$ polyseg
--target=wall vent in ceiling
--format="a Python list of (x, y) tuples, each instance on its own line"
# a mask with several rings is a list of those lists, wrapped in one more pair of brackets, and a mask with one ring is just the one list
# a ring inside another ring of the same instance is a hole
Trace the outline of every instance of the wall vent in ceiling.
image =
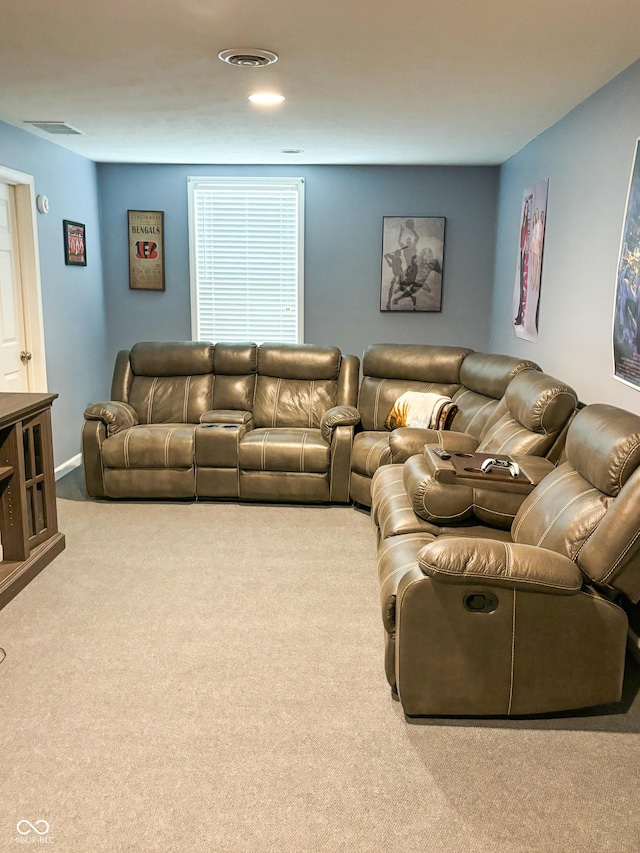
[(62, 121), (44, 121), (26, 120), (24, 123), (32, 126), (51, 134), (70, 135), (82, 135), (82, 131), (76, 129)]
[(222, 61), (235, 66), (246, 67), (263, 67), (275, 63), (278, 59), (277, 54), (266, 50), (251, 48), (244, 48), (242, 49), (226, 50), (219, 53), (218, 56)]

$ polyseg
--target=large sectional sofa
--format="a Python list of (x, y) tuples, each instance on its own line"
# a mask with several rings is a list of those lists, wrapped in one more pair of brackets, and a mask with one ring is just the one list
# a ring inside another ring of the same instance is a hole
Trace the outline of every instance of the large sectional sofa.
[[(177, 342), (138, 344), (117, 356), (110, 400), (90, 406), (85, 413), (83, 450), (87, 493), (96, 498), (197, 498), (369, 505), (376, 534), (387, 680), (408, 717), (428, 715), (517, 715), (556, 712), (619, 701), (621, 695), (627, 626), (625, 607), (640, 600), (640, 416), (604, 404), (581, 406), (570, 386), (542, 372), (535, 362), (457, 347), (377, 344), (365, 349), (361, 382), (358, 359), (332, 347)], [(401, 394), (415, 391), (445, 395), (455, 403), (449, 428), (394, 426), (388, 415)], [(483, 468), (456, 468), (457, 457), (517, 462), (510, 475), (486, 476)]]

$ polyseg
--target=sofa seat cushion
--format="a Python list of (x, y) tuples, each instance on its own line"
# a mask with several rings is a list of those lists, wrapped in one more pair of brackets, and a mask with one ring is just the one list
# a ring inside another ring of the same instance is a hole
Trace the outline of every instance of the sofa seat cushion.
[(330, 465), (330, 445), (322, 438), (319, 428), (258, 428), (247, 433), (240, 442), (238, 456), (240, 469), (250, 471), (276, 471), (310, 473), (327, 473)]
[(194, 436), (195, 424), (149, 424), (132, 427), (105, 440), (102, 445), (103, 465), (108, 468), (158, 469), (192, 468), (194, 458)]
[(492, 538), (510, 541), (510, 532), (479, 523), (472, 515), (470, 519), (465, 517), (457, 524), (449, 524), (443, 525), (425, 520), (416, 514), (413, 504), (406, 491), (404, 477), (405, 473), (404, 465), (390, 465), (383, 468), (375, 474), (371, 484), (372, 510), (372, 519), (378, 528), (381, 541), (407, 534), (429, 534), (435, 537), (446, 536), (473, 536), (483, 538)]
[(391, 452), (389, 441), (391, 433), (387, 431), (365, 431), (358, 434), (354, 437), (351, 466), (353, 471), (365, 476), (372, 477), (378, 468), (391, 462)]

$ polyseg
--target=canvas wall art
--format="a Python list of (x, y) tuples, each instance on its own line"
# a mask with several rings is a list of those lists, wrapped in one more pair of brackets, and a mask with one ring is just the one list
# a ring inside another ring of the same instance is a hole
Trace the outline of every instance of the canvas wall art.
[(616, 378), (636, 388), (640, 388), (640, 160), (639, 156), (640, 140), (637, 140), (630, 180), (619, 255), (613, 323), (613, 342), (614, 374)]
[(442, 311), (442, 283), (444, 260), (445, 217), (383, 217), (381, 292), (380, 310), (384, 312), (394, 311), (403, 312), (411, 311), (434, 312)]
[(546, 219), (546, 214), (549, 180), (545, 179), (524, 190), (520, 221), (518, 257), (517, 261), (512, 310), (513, 326), (516, 336), (529, 341), (536, 342), (538, 337), (538, 327), (543, 250)]

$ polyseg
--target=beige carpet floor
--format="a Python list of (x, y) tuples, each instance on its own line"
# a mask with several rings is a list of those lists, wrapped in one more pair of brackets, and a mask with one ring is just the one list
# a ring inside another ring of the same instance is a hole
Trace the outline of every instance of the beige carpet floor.
[(216, 853), (340, 853), (427, 853), (639, 851), (640, 847), (640, 705), (637, 668), (629, 666), (624, 705), (609, 713), (540, 720), (429, 720), (410, 726), (390, 696), (384, 677), (373, 541), (368, 516), (348, 508), (314, 508), (202, 503), (102, 503), (85, 501), (75, 473), (59, 483), (60, 526), (67, 536), (67, 550), (0, 612), (0, 645), (8, 653), (0, 666), (1, 769), (0, 774), (0, 851), (17, 849), (16, 838), (36, 838), (25, 822), (48, 821), (50, 848), (31, 842), (30, 848), (64, 851), (212, 851)]

